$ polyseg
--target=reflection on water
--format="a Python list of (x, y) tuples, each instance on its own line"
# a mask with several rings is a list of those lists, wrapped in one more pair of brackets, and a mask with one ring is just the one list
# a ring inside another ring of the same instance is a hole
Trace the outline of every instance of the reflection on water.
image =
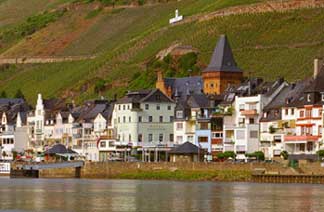
[(252, 211), (324, 211), (324, 188), (320, 185), (271, 184), (231, 183), (201, 182), (148, 181), (122, 180), (95, 180), (73, 179), (16, 179), (0, 178), (0, 209), (4, 211), (99, 211), (215, 211), (235, 211), (239, 212)]

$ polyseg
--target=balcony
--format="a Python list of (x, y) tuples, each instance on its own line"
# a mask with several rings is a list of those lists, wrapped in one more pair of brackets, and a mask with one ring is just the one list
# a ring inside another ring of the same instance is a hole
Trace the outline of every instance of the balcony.
[(258, 115), (258, 113), (256, 109), (251, 109), (247, 110), (242, 110), (241, 113), (242, 115), (249, 116)]
[(319, 136), (307, 135), (303, 135), (299, 136), (295, 135), (288, 135), (284, 136), (284, 141), (287, 142), (306, 142), (308, 141), (313, 142), (317, 142), (319, 138)]
[(212, 144), (222, 144), (223, 140), (222, 138), (212, 138)]
[(225, 138), (224, 140), (224, 144), (234, 144), (234, 139), (232, 138)]

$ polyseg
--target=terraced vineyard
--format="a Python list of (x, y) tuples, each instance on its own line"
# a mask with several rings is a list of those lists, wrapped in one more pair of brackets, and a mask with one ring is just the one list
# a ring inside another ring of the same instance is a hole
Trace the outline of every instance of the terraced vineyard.
[[(312, 62), (314, 57), (324, 55), (324, 8), (298, 10), (282, 13), (275, 12), (259, 14), (236, 15), (212, 19), (205, 21), (195, 21), (180, 25), (168, 26), (168, 19), (173, 16), (174, 11), (177, 7), (185, 17), (202, 14), (238, 4), (247, 4), (260, 2), (256, 0), (189, 0), (185, 1), (149, 5), (131, 8), (100, 8), (97, 2), (89, 4), (80, 3), (69, 5), (68, 9), (62, 17), (26, 38), (22, 38), (4, 52), (0, 57), (33, 56), (43, 56), (97, 55), (96, 59), (87, 61), (69, 62), (51, 64), (27, 65), (15, 65), (3, 68), (0, 72), (1, 90), (5, 90), (9, 95), (13, 95), (20, 87), (29, 101), (34, 101), (37, 92), (41, 92), (47, 97), (61, 96), (79, 101), (96, 97), (94, 90), (95, 82), (103, 78), (106, 83), (106, 89), (103, 94), (111, 97), (116, 93), (120, 95), (128, 89), (146, 88), (154, 85), (155, 75), (153, 71), (146, 71), (146, 63), (154, 58), (159, 51), (175, 43), (192, 46), (199, 49), (198, 63), (202, 67), (207, 64), (219, 35), (226, 33), (230, 40), (238, 63), (247, 73), (251, 72), (256, 76), (261, 76), (269, 80), (282, 76), (289, 80), (296, 80), (304, 78), (312, 72)], [(39, 11), (45, 8), (56, 8), (69, 1), (57, 0), (40, 8), (35, 10)], [(0, 24), (0, 33), (3, 28), (9, 29), (10, 25), (2, 28)], [(21, 19), (15, 23), (22, 23)], [(0, 4), (0, 15), (1, 7), (4, 3)]]

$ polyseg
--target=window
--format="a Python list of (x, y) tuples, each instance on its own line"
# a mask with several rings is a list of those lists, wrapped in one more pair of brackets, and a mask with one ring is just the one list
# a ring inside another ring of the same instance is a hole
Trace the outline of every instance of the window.
[(249, 118), (249, 124), (254, 124), (255, 122), (254, 118)]
[(183, 123), (177, 123), (176, 126), (177, 131), (178, 130), (182, 130), (183, 128)]
[(145, 104), (145, 110), (149, 110), (149, 104)]
[(143, 138), (142, 134), (138, 134), (138, 142), (142, 142), (142, 138)]
[(126, 123), (126, 118), (127, 117), (123, 116), (123, 123)]
[(121, 105), (118, 105), (118, 110), (121, 110)]
[(172, 142), (174, 141), (174, 134), (170, 134), (169, 137), (169, 141)]
[(163, 120), (163, 116), (160, 116), (159, 118), (159, 122), (161, 122), (162, 124)]
[(300, 118), (304, 117), (304, 111), (300, 111)]
[(123, 110), (127, 109), (126, 108), (125, 104), (124, 106), (123, 104)]
[(139, 116), (138, 118), (138, 122), (142, 122), (142, 116)]
[(183, 118), (183, 111), (176, 111), (176, 118)]
[(290, 110), (286, 109), (285, 110), (285, 115), (288, 115), (288, 111)]
[(129, 134), (129, 142), (133, 141), (132, 140), (131, 138), (131, 134)]
[(245, 124), (245, 118), (239, 118), (239, 125), (241, 125), (241, 126)]
[(120, 117), (118, 117), (118, 123), (120, 123)]
[(130, 106), (128, 104), (127, 107), (128, 111), (130, 108)]
[(321, 100), (324, 101), (324, 93), (321, 93)]
[(160, 105), (156, 105), (156, 109), (159, 110), (160, 110)]
[(246, 108), (245, 107), (244, 104), (240, 104), (239, 106), (239, 110), (242, 111)]
[(250, 131), (250, 138), (258, 138), (258, 131)]
[(151, 116), (149, 116), (149, 122), (153, 122), (153, 117)]
[(105, 141), (101, 141), (100, 143), (100, 147), (103, 148), (107, 147), (106, 146), (106, 142)]
[(167, 108), (169, 110), (171, 110), (171, 105), (168, 105)]
[(198, 137), (198, 142), (200, 143), (204, 143), (208, 142), (208, 137)]
[(211, 82), (210, 87), (213, 88), (214, 86), (213, 82), (212, 84)]
[(129, 117), (129, 122), (131, 122), (131, 117)]
[(172, 116), (169, 117), (170, 122), (173, 122), (174, 121), (174, 117)]
[(311, 117), (312, 115), (312, 110), (311, 109), (307, 109), (306, 112), (306, 117)]
[(177, 136), (176, 139), (177, 143), (182, 143), (183, 139), (183, 136)]
[(200, 129), (203, 130), (208, 130), (209, 128), (208, 123), (203, 122), (198, 125), (200, 125)]
[(148, 141), (151, 142), (153, 141), (153, 134), (149, 134), (148, 137)]
[(222, 138), (223, 137), (223, 133), (212, 133), (212, 137), (215, 138)]
[(109, 141), (108, 145), (109, 143), (109, 147), (114, 147), (115, 145), (114, 141)]
[(311, 100), (311, 94), (307, 94), (307, 102), (310, 102)]
[(294, 108), (292, 108), (291, 111), (291, 115), (294, 115)]
[(163, 134), (159, 134), (159, 142), (163, 142)]
[(243, 130), (237, 130), (236, 135), (236, 139), (245, 139), (245, 131)]

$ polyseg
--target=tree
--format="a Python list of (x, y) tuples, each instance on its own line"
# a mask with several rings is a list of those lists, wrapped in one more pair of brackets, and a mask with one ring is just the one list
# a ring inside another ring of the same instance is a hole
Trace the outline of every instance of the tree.
[(5, 91), (2, 91), (0, 95), (1, 98), (7, 98), (7, 95)]
[(25, 97), (21, 90), (22, 89), (18, 89), (15, 95), (15, 98), (20, 98), (25, 99)]
[(218, 153), (217, 156), (218, 159), (226, 159), (230, 158), (235, 159), (236, 156), (234, 152), (232, 151), (226, 151), (222, 153)]
[(7, 154), (4, 150), (2, 153), (2, 157), (4, 158), (7, 157)]
[(94, 89), (96, 93), (100, 93), (105, 87), (105, 81), (103, 79), (99, 79), (95, 84), (95, 85)]
[(253, 153), (247, 153), (246, 156), (249, 157), (253, 157), (257, 159), (259, 161), (264, 161), (265, 159), (264, 153), (261, 151), (257, 151)]
[(269, 127), (269, 131), (271, 134), (275, 133), (276, 130), (275, 129), (272, 125)]
[(281, 157), (283, 157), (284, 160), (287, 160), (289, 155), (287, 151), (283, 151), (280, 153)]

